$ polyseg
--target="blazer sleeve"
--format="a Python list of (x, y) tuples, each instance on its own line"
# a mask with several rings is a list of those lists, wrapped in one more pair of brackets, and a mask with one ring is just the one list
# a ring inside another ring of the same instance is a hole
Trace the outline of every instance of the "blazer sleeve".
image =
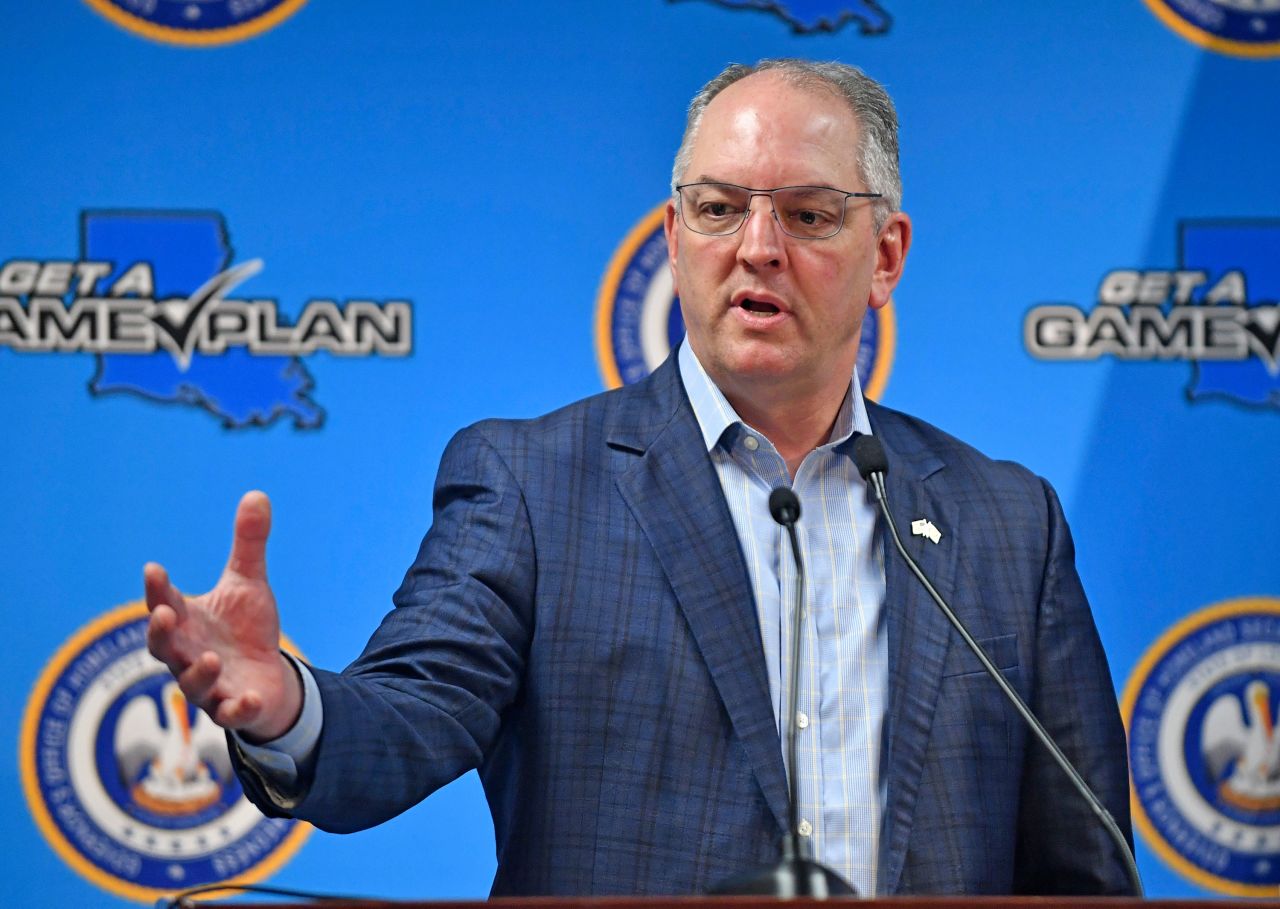
[(279, 805), (259, 775), (239, 760), (236, 765), (249, 798), (269, 815), (289, 814), (336, 833), (368, 828), (402, 812), (478, 764), (497, 735), (503, 710), (517, 697), (532, 628), (536, 568), (530, 520), (524, 496), (506, 462), (479, 425), (462, 431), (447, 446), (438, 474), (433, 501), (433, 523), (386, 616), (357, 660), (340, 674), (314, 669), (325, 716), (311, 766), (299, 781), (299, 794)]
[[(1048, 536), (1035, 643), (1035, 672), (1030, 706), (1112, 815), (1132, 848), (1126, 742), (1110, 671), (1076, 568), (1074, 546), (1058, 498), (1049, 484), (1041, 481), (1047, 506)], [(1019, 803), (1015, 893), (1129, 894), (1129, 882), (1121, 857), (1107, 832), (1039, 741), (1029, 738)]]

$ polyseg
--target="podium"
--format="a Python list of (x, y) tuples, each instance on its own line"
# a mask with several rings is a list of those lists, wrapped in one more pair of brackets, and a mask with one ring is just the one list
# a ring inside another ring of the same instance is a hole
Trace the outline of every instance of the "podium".
[(484, 901), (434, 901), (328, 900), (323, 902), (261, 903), (203, 901), (193, 904), (204, 907), (234, 906), (238, 909), (397, 909), (551, 909), (815, 909), (836, 905), (858, 905), (871, 909), (1059, 909), (1221, 909), (1234, 906), (1257, 907), (1258, 900), (1180, 900), (1163, 899), (1145, 900), (1123, 897), (928, 897), (906, 896), (871, 899), (834, 899), (822, 901), (807, 899), (782, 900), (762, 897), (667, 897), (544, 897), (500, 898)]

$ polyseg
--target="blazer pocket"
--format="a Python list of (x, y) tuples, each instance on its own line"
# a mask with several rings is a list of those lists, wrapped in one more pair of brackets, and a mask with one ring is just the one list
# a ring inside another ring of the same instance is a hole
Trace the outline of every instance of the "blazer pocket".
[[(977, 642), (999, 670), (1006, 674), (1018, 668), (1017, 634), (1007, 634), (984, 639), (978, 639)], [(979, 661), (962, 639), (956, 634), (951, 643), (943, 670), (943, 678), (979, 674), (985, 675), (985, 671)]]

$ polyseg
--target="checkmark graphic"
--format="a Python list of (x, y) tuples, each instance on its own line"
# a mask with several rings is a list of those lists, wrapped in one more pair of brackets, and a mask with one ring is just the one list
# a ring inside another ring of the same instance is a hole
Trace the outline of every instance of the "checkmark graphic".
[(170, 352), (183, 373), (188, 369), (199, 334), (198, 328), (204, 311), (220, 302), (236, 287), (260, 271), (263, 265), (262, 259), (254, 259), (217, 273), (186, 298), (173, 298), (156, 302), (149, 316), (157, 329), (156, 338), (158, 344)]

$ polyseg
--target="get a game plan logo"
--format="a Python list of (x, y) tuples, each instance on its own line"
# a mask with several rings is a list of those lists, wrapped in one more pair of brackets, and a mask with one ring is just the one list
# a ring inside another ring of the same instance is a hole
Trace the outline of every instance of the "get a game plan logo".
[(412, 312), (409, 300), (312, 299), (291, 317), (273, 297), (245, 296), (245, 285), (264, 268), (260, 258), (235, 263), (223, 218), (218, 212), (87, 211), (82, 214), (80, 255), (73, 259), (11, 259), (0, 266), (0, 348), (22, 353), (93, 354), (97, 368), (88, 386), (92, 395), (123, 394), (163, 403), (195, 407), (218, 417), (226, 428), (265, 426), (287, 416), (298, 429), (320, 428), (326, 414), (312, 396), (314, 381), (301, 358), (322, 350), (345, 357), (406, 356), (412, 351)]
[(1190, 220), (1180, 224), (1177, 269), (1116, 269), (1102, 276), (1096, 305), (1090, 308), (1062, 302), (1033, 307), (1024, 320), (1024, 342), (1028, 352), (1041, 360), (1094, 360), (1104, 356), (1131, 361), (1184, 361), (1191, 364), (1191, 376), (1185, 390), (1189, 400), (1221, 399), (1258, 408), (1280, 410), (1280, 252), (1280, 221)]

